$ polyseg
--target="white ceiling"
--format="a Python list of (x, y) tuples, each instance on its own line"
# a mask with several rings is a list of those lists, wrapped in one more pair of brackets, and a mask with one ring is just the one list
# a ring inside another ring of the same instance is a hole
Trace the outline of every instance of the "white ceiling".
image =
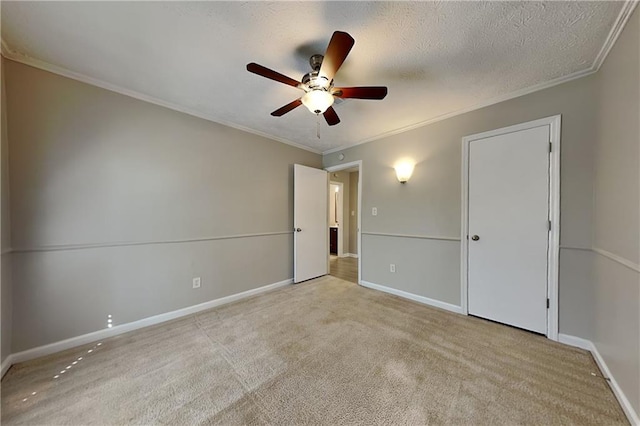
[[(456, 112), (466, 110), (557, 79), (592, 70), (625, 3), (619, 2), (196, 2), (2, 2), (2, 36), (9, 57), (53, 69), (69, 71), (105, 87), (162, 103), (212, 120), (306, 146), (321, 152), (370, 140)], [(280, 118), (270, 117), (270, 112), (300, 96), (300, 90), (246, 72), (245, 65), (253, 61), (298, 80), (309, 70), (308, 59), (312, 53), (323, 53), (334, 30), (346, 31), (356, 39), (355, 45), (335, 79), (336, 86), (387, 85), (390, 94), (382, 101), (349, 100), (335, 108), (343, 122), (331, 128), (321, 121), (321, 139), (316, 138), (316, 117), (302, 106)]]

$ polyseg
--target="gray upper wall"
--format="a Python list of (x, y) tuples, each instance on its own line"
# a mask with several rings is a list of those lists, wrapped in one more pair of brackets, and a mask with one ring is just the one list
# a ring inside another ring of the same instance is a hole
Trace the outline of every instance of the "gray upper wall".
[(290, 230), (292, 222), (292, 204), (289, 166), (295, 162), (311, 166), (320, 166), (320, 156), (300, 149), (59, 76), (11, 61), (6, 61), (9, 119), (12, 243), (14, 250), (65, 244), (95, 244), (111, 242), (170, 240)]
[[(339, 154), (344, 153), (344, 162), (363, 160), (363, 231), (437, 236), (460, 237), (461, 227), (461, 166), (462, 160), (461, 139), (465, 136), (558, 114), (562, 114), (561, 195), (561, 244), (570, 246), (591, 247), (593, 150), (595, 107), (593, 103), (596, 88), (593, 75), (409, 131), (323, 156), (324, 167), (340, 164)], [(412, 158), (417, 163), (411, 180), (405, 185), (399, 185), (392, 165), (404, 157)], [(378, 215), (374, 218), (370, 213), (373, 206), (378, 207)]]
[(639, 13), (637, 9), (628, 22), (623, 32), (598, 74), (597, 129), (597, 141), (595, 149), (594, 206), (594, 246), (606, 250), (640, 265), (640, 169), (639, 165), (640, 151), (640, 44)]

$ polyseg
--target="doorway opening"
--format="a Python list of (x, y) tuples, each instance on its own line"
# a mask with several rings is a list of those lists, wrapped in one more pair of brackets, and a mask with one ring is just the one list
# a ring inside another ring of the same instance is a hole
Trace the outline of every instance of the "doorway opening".
[(360, 212), (361, 198), (362, 162), (358, 161), (327, 168), (329, 175), (329, 213), (328, 217), (329, 239), (329, 249), (327, 254), (329, 265), (329, 274), (338, 278), (358, 284), (360, 283), (361, 257), (360, 249), (361, 245), (360, 230), (361, 216)]
[[(329, 253), (334, 256), (341, 257), (345, 257), (345, 244), (344, 239), (341, 234), (349, 232), (349, 223), (344, 223), (344, 208), (349, 208), (349, 201), (347, 198), (347, 206), (344, 205), (345, 186), (344, 182), (330, 181), (329, 190), (329, 233), (330, 237), (329, 244)], [(347, 241), (347, 255), (349, 251), (349, 241)], [(347, 191), (349, 184), (349, 176), (347, 176)], [(333, 174), (338, 175), (338, 173)]]

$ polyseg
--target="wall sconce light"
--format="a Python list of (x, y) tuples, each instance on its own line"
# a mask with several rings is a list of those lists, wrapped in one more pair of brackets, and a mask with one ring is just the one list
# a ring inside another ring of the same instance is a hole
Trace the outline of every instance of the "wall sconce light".
[(414, 163), (405, 162), (400, 163), (396, 164), (395, 169), (398, 181), (403, 184), (407, 182), (411, 178), (413, 171), (414, 167)]

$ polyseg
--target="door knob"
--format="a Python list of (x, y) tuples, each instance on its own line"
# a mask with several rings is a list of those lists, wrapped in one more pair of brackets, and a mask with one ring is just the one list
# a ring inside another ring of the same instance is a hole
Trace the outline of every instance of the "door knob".
[(477, 241), (481, 238), (477, 235), (474, 235), (470, 238), (474, 241)]
[(295, 230), (294, 228), (295, 232), (301, 232), (302, 231), (301, 228), (295, 228)]

